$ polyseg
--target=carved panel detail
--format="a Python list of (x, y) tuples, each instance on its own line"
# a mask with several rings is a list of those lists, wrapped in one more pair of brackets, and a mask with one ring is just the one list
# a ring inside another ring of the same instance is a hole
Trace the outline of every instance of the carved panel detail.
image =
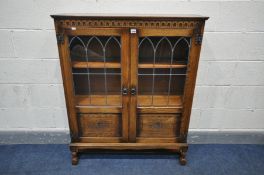
[(71, 20), (58, 20), (57, 23), (60, 27), (67, 28), (76, 27), (80, 28), (93, 27), (126, 27), (131, 28), (129, 27), (148, 28), (169, 28), (188, 29), (192, 29), (200, 23), (200, 21), (182, 21), (168, 20), (164, 21), (146, 20), (106, 20), (102, 19), (102, 20), (83, 19), (75, 20), (77, 19)]
[(137, 137), (152, 137), (150, 138), (160, 137), (164, 138), (169, 137), (176, 137), (179, 135), (180, 121), (179, 115), (175, 114), (142, 114), (137, 117)]
[(119, 114), (81, 114), (79, 120), (79, 125), (81, 132), (81, 136), (86, 137), (117, 137), (121, 136), (121, 126), (122, 126), (121, 122), (121, 118)]

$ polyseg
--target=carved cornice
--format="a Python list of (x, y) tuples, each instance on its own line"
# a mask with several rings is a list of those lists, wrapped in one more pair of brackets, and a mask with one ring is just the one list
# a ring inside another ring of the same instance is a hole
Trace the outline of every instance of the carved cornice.
[(97, 19), (99, 20), (91, 19), (70, 19), (68, 20), (57, 20), (57, 25), (58, 25), (63, 28), (78, 27), (78, 28), (93, 27), (126, 27), (131, 28), (135, 27), (140, 28), (165, 28), (186, 29), (193, 29), (202, 22), (200, 21), (196, 21), (192, 20), (188, 21), (189, 20), (183, 21), (175, 21), (166, 20), (162, 21), (146, 20), (117, 20)]

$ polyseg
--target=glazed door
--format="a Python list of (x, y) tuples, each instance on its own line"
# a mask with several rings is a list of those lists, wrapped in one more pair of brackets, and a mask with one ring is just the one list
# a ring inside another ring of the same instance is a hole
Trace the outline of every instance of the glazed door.
[(74, 119), (77, 125), (77, 129), (79, 141), (84, 142), (127, 142), (128, 138), (128, 108), (129, 98), (128, 91), (129, 61), (128, 57), (129, 51), (129, 35), (128, 30), (118, 28), (114, 29), (101, 29), (78, 29), (65, 31), (67, 36), (66, 40), (68, 49), (69, 65), (71, 71), (73, 95), (75, 109), (77, 114)]
[(183, 100), (187, 70), (188, 65), (192, 31), (187, 30), (155, 29), (133, 29), (131, 33), (131, 85), (132, 89), (131, 98), (130, 125), (130, 133), (129, 137), (131, 142), (178, 142), (180, 139), (180, 128), (182, 116)]

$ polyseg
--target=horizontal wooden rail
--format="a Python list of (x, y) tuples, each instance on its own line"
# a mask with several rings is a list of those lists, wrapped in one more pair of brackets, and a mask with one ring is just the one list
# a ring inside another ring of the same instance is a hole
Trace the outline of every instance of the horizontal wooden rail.
[(73, 62), (72, 63), (72, 67), (75, 68), (121, 68), (121, 64), (120, 63), (108, 62), (103, 63), (105, 62), (79, 62), (75, 61)]
[(149, 64), (143, 63), (145, 64), (140, 64), (139, 63), (138, 68), (185, 68), (188, 66), (185, 64)]

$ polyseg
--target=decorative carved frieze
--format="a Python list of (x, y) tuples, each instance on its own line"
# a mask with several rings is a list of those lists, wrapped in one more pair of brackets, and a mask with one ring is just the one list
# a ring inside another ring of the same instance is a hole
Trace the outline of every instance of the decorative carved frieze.
[(74, 19), (70, 20), (59, 20), (57, 21), (60, 26), (61, 27), (65, 28), (76, 27), (80, 28), (85, 27), (126, 27), (151, 28), (170, 28), (187, 29), (191, 29), (196, 27), (200, 21), (171, 21), (167, 20), (165, 21), (145, 20), (102, 20), (82, 19), (78, 20)]

